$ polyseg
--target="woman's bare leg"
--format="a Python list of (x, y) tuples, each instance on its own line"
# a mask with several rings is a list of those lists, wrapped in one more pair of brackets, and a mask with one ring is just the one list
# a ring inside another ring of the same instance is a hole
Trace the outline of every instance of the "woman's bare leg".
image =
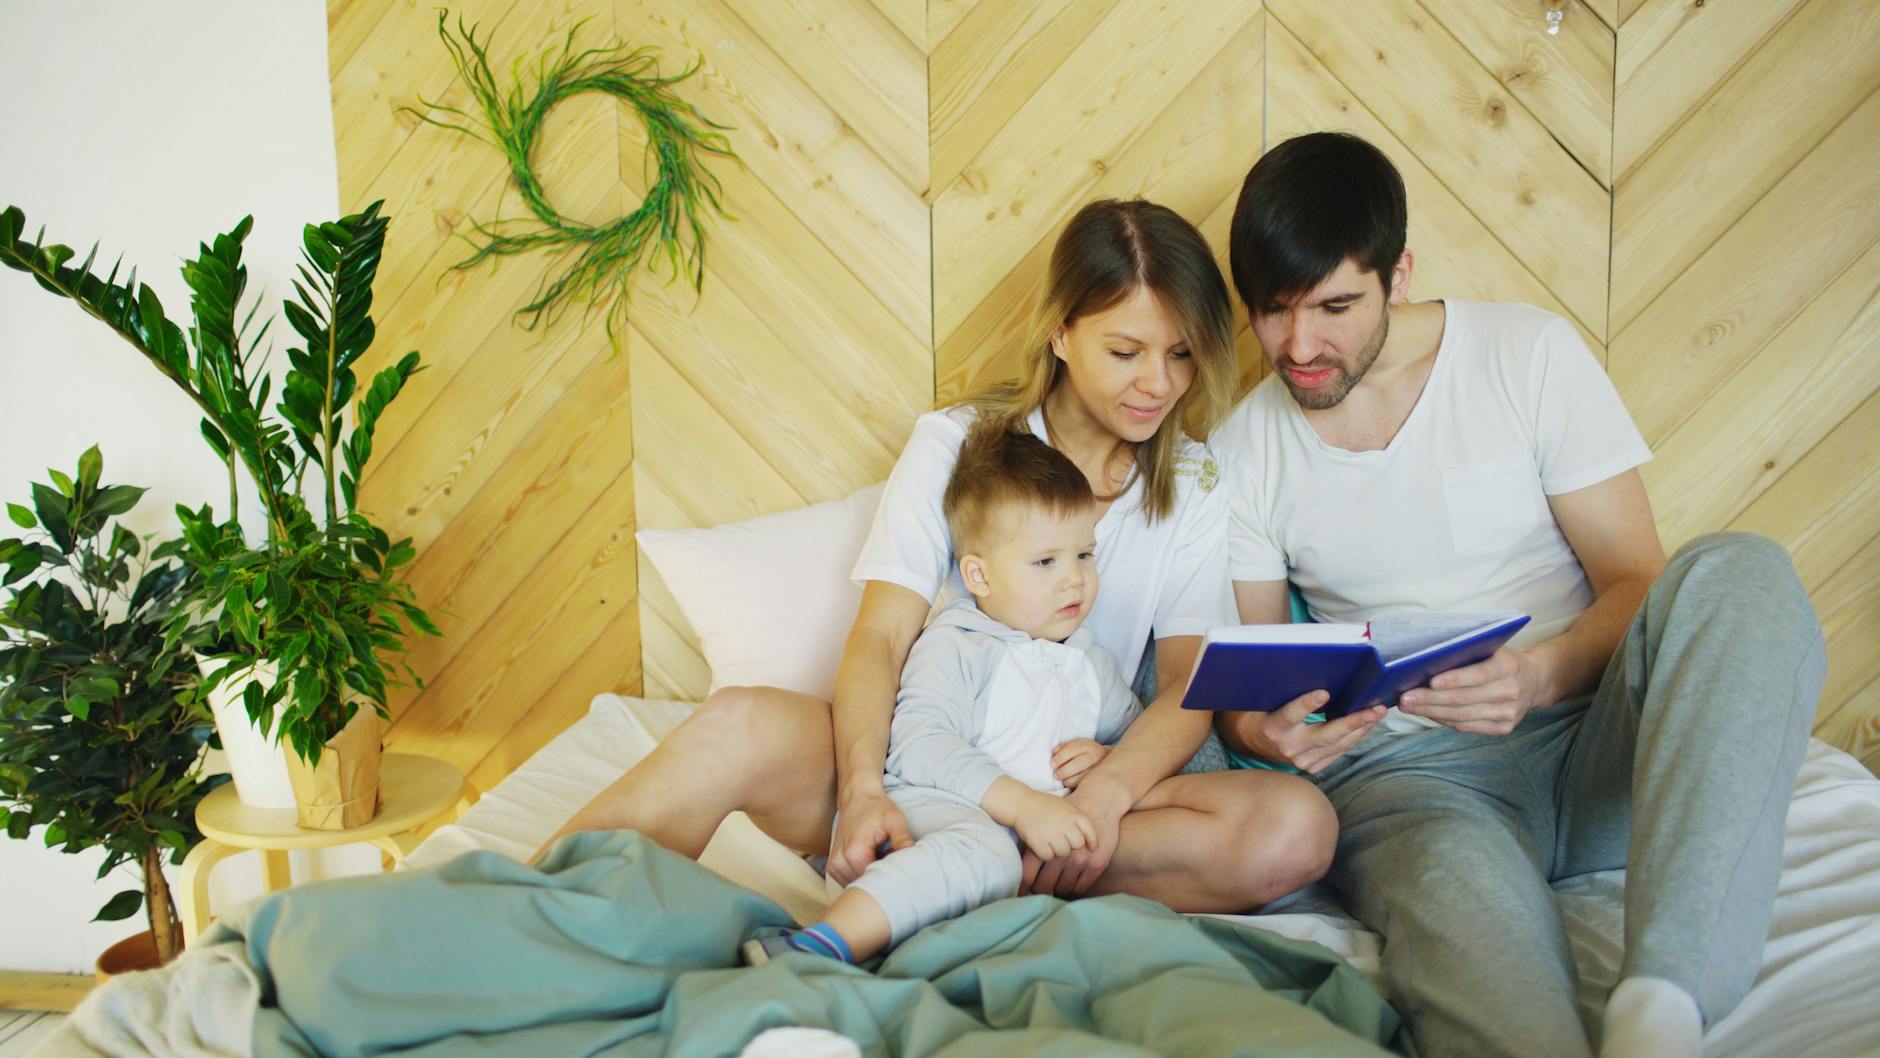
[(803, 855), (826, 853), (835, 810), (834, 770), (830, 705), (814, 697), (774, 688), (735, 688), (717, 691), (630, 770), (581, 809), (543, 846), (543, 850), (569, 832), (633, 828), (672, 850), (696, 860), (728, 814), (744, 810), (767, 835)]
[[(1183, 912), (1236, 912), (1249, 910), (1319, 879), (1329, 867), (1337, 839), (1337, 816), (1325, 796), (1307, 779), (1279, 772), (1247, 770), (1173, 776), (1158, 783), (1121, 821), (1117, 852), (1088, 894), (1126, 893), (1150, 898)], [(1036, 863), (1026, 855), (1028, 886)]]

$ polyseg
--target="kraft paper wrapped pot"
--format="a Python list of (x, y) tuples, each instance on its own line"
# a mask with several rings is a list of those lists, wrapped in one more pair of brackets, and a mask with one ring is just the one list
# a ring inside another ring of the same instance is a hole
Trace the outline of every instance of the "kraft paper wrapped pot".
[(291, 749), (286, 754), (296, 802), (297, 824), (307, 829), (338, 830), (360, 826), (370, 821), (380, 809), (381, 721), (369, 703), (361, 703), (351, 721), (325, 745), (317, 763), (310, 767)]

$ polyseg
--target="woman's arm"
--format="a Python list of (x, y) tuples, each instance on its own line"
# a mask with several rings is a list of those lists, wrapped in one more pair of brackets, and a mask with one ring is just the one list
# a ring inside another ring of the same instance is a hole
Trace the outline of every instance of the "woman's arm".
[(1099, 840), (1091, 847), (1042, 864), (1025, 889), (1035, 893), (1082, 894), (1103, 874), (1116, 850), (1121, 819), (1150, 788), (1185, 765), (1205, 739), (1212, 714), (1180, 708), (1201, 636), (1176, 636), (1156, 639), (1157, 697), (1131, 725), (1117, 746), (1079, 782), (1066, 798), (1094, 824)]
[(868, 580), (839, 665), (832, 706), (836, 790), (837, 824), (831, 840), (827, 873), (840, 884), (847, 885), (876, 858), (878, 846), (886, 843), (897, 849), (912, 844), (903, 815), (884, 794), (883, 779), (891, 720), (903, 665), (925, 619), (930, 604), (917, 593), (894, 583)]
[(1158, 691), (1155, 699), (1130, 726), (1114, 749), (1085, 777), (1079, 788), (1092, 783), (1099, 788), (1088, 797), (1122, 805), (1117, 816), (1135, 804), (1150, 788), (1185, 765), (1204, 741), (1212, 714), (1179, 708), (1202, 637), (1177, 636), (1157, 639), (1155, 653)]

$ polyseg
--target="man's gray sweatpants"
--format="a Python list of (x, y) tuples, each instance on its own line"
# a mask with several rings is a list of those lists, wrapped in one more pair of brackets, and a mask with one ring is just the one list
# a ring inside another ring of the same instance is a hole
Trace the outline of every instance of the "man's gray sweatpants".
[(1593, 1048), (1575, 1010), (1576, 971), (1550, 881), (1593, 871), (1627, 867), (1623, 976), (1657, 976), (1687, 989), (1711, 1023), (1735, 1008), (1757, 973), (1778, 878), (1785, 819), (1826, 671), (1825, 647), (1818, 622), (1785, 549), (1764, 537), (1730, 532), (1701, 537), (1674, 555), (1635, 617), (1594, 694), (1531, 713), (1505, 738), (1437, 730), (1365, 743), (1321, 774), (1319, 783), (1338, 811), (1342, 831), (1329, 880), (1345, 894), (1358, 918), (1382, 935), (1386, 986), (1425, 1055), (1587, 1056)]
[(982, 808), (948, 792), (923, 787), (902, 786), (889, 788), (888, 797), (904, 814), (915, 845), (876, 860), (851, 884), (872, 896), (885, 911), (892, 929), (891, 945), (898, 945), (925, 926), (958, 916), (988, 903), (1017, 895), (1022, 878), (1021, 852), (1014, 832), (994, 821)]

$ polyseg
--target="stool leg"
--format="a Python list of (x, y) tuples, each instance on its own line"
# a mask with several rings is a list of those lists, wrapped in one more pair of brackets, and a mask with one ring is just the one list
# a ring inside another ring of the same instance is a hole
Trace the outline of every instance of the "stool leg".
[(291, 886), (291, 873), (287, 851), (276, 849), (262, 850), (262, 874), (264, 887), (267, 892), (278, 892)]
[(210, 873), (216, 864), (242, 850), (206, 838), (189, 852), (179, 870), (179, 894), (178, 915), (182, 928), (185, 945), (192, 944), (210, 921), (208, 886)]
[(394, 868), (403, 862), (409, 852), (419, 844), (419, 831), (414, 829), (395, 835), (387, 835), (370, 839), (370, 843), (380, 849), (389, 859)]

